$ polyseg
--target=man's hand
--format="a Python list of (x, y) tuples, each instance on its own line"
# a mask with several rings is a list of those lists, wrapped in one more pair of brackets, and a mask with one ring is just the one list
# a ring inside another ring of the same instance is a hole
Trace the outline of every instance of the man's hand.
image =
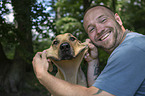
[(44, 74), (42, 73), (47, 72), (49, 65), (48, 60), (46, 58), (46, 51), (45, 50), (42, 52), (37, 52), (35, 56), (34, 57), (32, 62), (34, 71), (38, 79), (40, 76), (42, 75), (40, 74)]
[(89, 49), (88, 54), (87, 52), (84, 58), (85, 58), (85, 59), (88, 63), (88, 69), (87, 73), (88, 83), (89, 86), (93, 86), (92, 85), (95, 81), (98, 76), (99, 72), (98, 73), (99, 68), (98, 65), (99, 67), (98, 53), (98, 51), (96, 47), (91, 43), (89, 42), (91, 42), (90, 39), (86, 39), (86, 41), (88, 44)]
[(91, 40), (90, 39), (86, 39), (86, 42), (90, 42), (88, 44), (89, 50), (90, 51), (86, 53), (85, 57), (84, 57), (87, 62), (89, 62), (95, 59), (98, 59), (98, 51), (96, 47), (91, 43), (90, 44)]

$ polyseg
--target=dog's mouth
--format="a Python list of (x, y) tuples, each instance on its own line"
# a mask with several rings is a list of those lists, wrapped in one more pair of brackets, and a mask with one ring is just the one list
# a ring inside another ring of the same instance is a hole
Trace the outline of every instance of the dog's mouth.
[(69, 60), (73, 58), (73, 52), (71, 47), (69, 43), (67, 42), (65, 42), (61, 44), (60, 47), (59, 55), (61, 60)]

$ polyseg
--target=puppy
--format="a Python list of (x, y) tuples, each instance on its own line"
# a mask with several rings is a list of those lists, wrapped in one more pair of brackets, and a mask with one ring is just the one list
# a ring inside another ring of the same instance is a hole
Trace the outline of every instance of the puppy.
[(56, 36), (56, 37), (53, 42), (49, 49), (46, 49), (47, 55), (48, 58), (57, 66), (58, 70), (57, 74), (56, 72), (56, 77), (64, 80), (74, 84), (78, 84), (83, 86), (87, 86), (86, 78), (80, 66), (82, 60), (85, 54), (88, 50), (88, 46), (87, 43), (82, 43), (75, 37), (71, 34), (70, 33), (67, 33)]

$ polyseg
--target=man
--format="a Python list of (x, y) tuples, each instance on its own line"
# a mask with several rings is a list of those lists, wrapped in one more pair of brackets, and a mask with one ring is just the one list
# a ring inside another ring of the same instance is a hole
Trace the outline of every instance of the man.
[[(91, 87), (87, 88), (82, 86), (71, 84), (65, 81), (56, 78), (48, 73), (47, 70), (49, 66), (48, 62), (47, 64), (46, 56), (45, 52), (38, 52), (35, 56), (33, 60), (33, 65), (35, 73), (37, 77), (41, 84), (45, 86), (51, 93), (57, 96), (115, 96), (113, 95), (122, 96), (145, 96), (145, 36), (137, 33), (126, 30), (125, 29), (119, 16), (117, 13), (115, 15), (109, 8), (102, 6), (95, 6), (88, 9), (84, 17), (84, 27), (91, 41), (94, 45), (93, 46), (90, 42), (89, 46), (92, 52), (88, 54), (86, 58), (89, 64), (89, 66), (94, 65), (92, 64), (97, 65), (98, 61), (97, 56), (98, 53), (94, 54), (94, 52), (97, 52), (96, 47), (100, 47), (110, 54), (110, 56), (104, 69)], [(94, 78), (90, 70), (90, 77), (92, 76), (92, 81), (89, 77), (90, 85), (94, 82), (93, 81)], [(94, 71), (96, 69), (92, 67), (91, 67)], [(42, 58), (40, 58), (40, 55), (42, 55)], [(96, 64), (93, 62), (96, 61)]]

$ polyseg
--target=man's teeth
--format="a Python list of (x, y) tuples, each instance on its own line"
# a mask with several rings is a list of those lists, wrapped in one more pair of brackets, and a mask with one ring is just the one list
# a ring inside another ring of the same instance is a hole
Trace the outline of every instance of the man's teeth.
[(101, 38), (101, 40), (103, 40), (107, 38), (110, 34), (111, 33), (107, 33), (106, 35)]

